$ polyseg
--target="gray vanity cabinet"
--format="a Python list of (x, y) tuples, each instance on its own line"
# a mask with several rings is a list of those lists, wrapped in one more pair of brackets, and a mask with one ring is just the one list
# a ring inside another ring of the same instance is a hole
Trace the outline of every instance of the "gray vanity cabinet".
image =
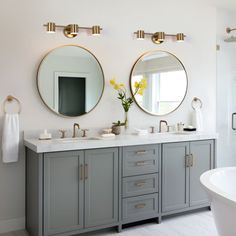
[(110, 224), (118, 221), (118, 149), (110, 148), (108, 149), (99, 149), (82, 151), (49, 153), (44, 155), (44, 209), (45, 235), (51, 235), (78, 230), (80, 229)]
[(146, 219), (153, 218), (159, 218), (160, 214), (159, 213), (159, 189), (160, 157), (160, 145), (157, 144), (153, 145), (145, 145), (124, 147), (122, 154), (122, 223), (124, 224)]
[(202, 187), (200, 183), (199, 179), (202, 173), (213, 168), (214, 168), (214, 144), (213, 140), (207, 140), (205, 141), (200, 141), (190, 142), (190, 149), (192, 156), (193, 160), (192, 161), (192, 165), (190, 168), (190, 207), (198, 206), (199, 205), (206, 204), (209, 202), (206, 193)]
[(163, 144), (162, 149), (162, 212), (167, 212), (175, 210), (187, 208), (189, 204), (189, 168), (186, 168), (186, 157), (189, 152), (189, 142), (182, 142), (180, 143), (175, 143)]
[(39, 154), (27, 149), (27, 177), (27, 205), (26, 228), (31, 236), (40, 236), (59, 235), (68, 236), (74, 234), (91, 231), (96, 229), (119, 225), (118, 218), (119, 214), (118, 210), (119, 202), (119, 163), (118, 148), (107, 148), (105, 149), (98, 149), (77, 151), (57, 152)]
[(82, 177), (83, 171), (81, 167), (83, 167), (84, 159), (84, 153), (81, 151), (68, 152), (48, 153), (44, 155), (44, 235), (52, 235), (65, 232), (77, 230), (83, 228), (83, 211), (84, 193), (83, 195), (84, 182)]
[(93, 150), (89, 150), (85, 151), (85, 216), (85, 227), (87, 228), (101, 225), (105, 225), (113, 223), (118, 222), (118, 152), (116, 148), (108, 148), (110, 149)]
[(203, 206), (208, 204), (208, 199), (201, 186), (199, 178), (202, 173), (212, 168), (213, 168), (214, 154), (214, 140), (205, 140), (203, 141), (199, 141), (163, 144), (162, 147), (162, 211), (164, 214), (167, 213), (184, 211), (188, 209), (193, 209), (198, 207)]
[(209, 206), (207, 197), (200, 184), (199, 178), (202, 173), (214, 167), (215, 157), (215, 140), (199, 140), (171, 143), (135, 145), (137, 146), (114, 147), (84, 150), (50, 152), (46, 153), (37, 153), (26, 147), (26, 228), (30, 236), (70, 236), (116, 226), (120, 232), (123, 225), (130, 223), (153, 218), (161, 222), (161, 217)]

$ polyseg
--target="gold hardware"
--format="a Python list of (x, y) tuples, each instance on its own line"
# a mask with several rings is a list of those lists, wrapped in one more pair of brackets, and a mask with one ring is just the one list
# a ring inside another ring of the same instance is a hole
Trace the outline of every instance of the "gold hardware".
[(80, 166), (80, 180), (83, 180), (84, 175), (83, 171), (84, 173), (84, 169), (82, 163)]
[(57, 28), (59, 28), (63, 29), (63, 31), (64, 35), (68, 38), (73, 38), (77, 36), (79, 32), (79, 30), (84, 30), (91, 31), (92, 35), (100, 35), (100, 33), (102, 29), (101, 27), (97, 25), (90, 27), (79, 27), (78, 24), (61, 25), (57, 25), (53, 22), (47, 22), (49, 23), (42, 25), (46, 27), (47, 34), (48, 33), (55, 33)]
[(140, 204), (135, 205), (136, 210), (137, 209), (141, 209), (145, 207), (147, 205), (144, 203)]
[(56, 31), (56, 27), (55, 23), (51, 22), (49, 22), (46, 24), (47, 32), (48, 33), (55, 33)]
[(153, 43), (158, 44), (160, 44), (164, 42), (165, 38), (165, 33), (163, 32), (157, 32), (152, 35), (152, 39)]
[(59, 132), (61, 133), (61, 137), (59, 138), (63, 138), (61, 139), (65, 138), (65, 136), (66, 130), (64, 130), (60, 129)]
[(194, 159), (193, 154), (190, 154), (190, 167), (193, 167), (194, 163)]
[(146, 182), (142, 181), (144, 182), (137, 182), (136, 181), (135, 186), (139, 187), (143, 187), (144, 186)]
[(99, 27), (101, 26), (95, 25), (97, 26), (92, 26), (92, 35), (96, 36), (94, 35), (100, 35), (101, 28)]
[(155, 134), (155, 128), (156, 127), (152, 126), (150, 127), (152, 135), (154, 132)]
[(184, 41), (184, 37), (185, 37), (183, 33), (177, 33), (176, 36), (176, 40), (179, 42), (183, 42)]
[(133, 33), (136, 35), (137, 40), (142, 40), (146, 37), (144, 36), (151, 36), (152, 42), (156, 44), (160, 44), (164, 42), (166, 37), (170, 37), (175, 38), (177, 42), (183, 42), (185, 37), (187, 36), (182, 33), (172, 34), (166, 34), (165, 32), (161, 32), (149, 33), (145, 32), (142, 30), (137, 30), (137, 31)]
[(76, 24), (71, 24), (67, 26), (66, 26), (63, 31), (65, 36), (69, 38), (73, 38), (77, 36), (79, 31), (79, 26)]
[(84, 173), (85, 177), (84, 176), (85, 180), (88, 179), (88, 164), (85, 164), (85, 171), (84, 169), (85, 175)]
[(147, 153), (147, 151), (145, 150), (139, 150), (141, 151), (137, 151), (136, 154), (139, 155), (143, 155)]
[(144, 166), (145, 165), (145, 161), (138, 161), (137, 163), (136, 161), (136, 166)]
[(185, 164), (186, 168), (189, 167), (190, 167), (190, 157), (191, 156), (187, 155), (185, 157)]
[(166, 124), (167, 130), (168, 132), (168, 124), (166, 120), (160, 120), (159, 123), (159, 131), (161, 134), (162, 130), (162, 123)]
[(86, 132), (90, 130), (87, 129), (83, 129), (81, 130), (82, 132), (82, 137), (87, 137), (87, 136)]
[(7, 113), (6, 108), (7, 102), (11, 103), (12, 102), (15, 100), (17, 102), (18, 106), (18, 114), (20, 114), (21, 110), (21, 104), (19, 100), (15, 97), (11, 95), (8, 95), (4, 101), (3, 104), (4, 113)]
[(77, 123), (74, 123), (73, 128), (73, 133), (72, 138), (75, 138), (76, 136), (76, 127), (77, 127), (79, 131), (80, 127), (81, 126)]
[(145, 34), (143, 30), (139, 30), (136, 32), (137, 36), (137, 40), (144, 40), (145, 36)]
[(186, 155), (185, 158), (185, 163), (186, 167), (193, 167), (194, 163), (194, 159), (193, 154), (188, 154), (190, 155)]

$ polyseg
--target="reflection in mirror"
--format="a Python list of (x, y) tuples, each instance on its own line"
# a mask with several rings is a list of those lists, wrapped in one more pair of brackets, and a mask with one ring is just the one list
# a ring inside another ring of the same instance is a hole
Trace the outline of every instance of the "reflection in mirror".
[(156, 115), (164, 115), (169, 113), (173, 111), (179, 107), (183, 100), (186, 94), (187, 88), (187, 75), (185, 70), (181, 62), (173, 55), (167, 52), (161, 51), (154, 51), (145, 54), (138, 59), (134, 65), (131, 73), (130, 80), (131, 92), (133, 93), (135, 90), (134, 84), (144, 78), (147, 80), (147, 88), (144, 92), (143, 96), (137, 94), (134, 98), (139, 107), (149, 114)]
[(104, 87), (104, 75), (101, 66), (95, 56), (87, 50), (78, 46), (67, 45), (67, 46), (60, 47), (53, 50), (46, 55), (39, 66), (37, 78), (37, 84), (40, 95), (45, 104), (56, 113), (65, 116), (73, 117), (85, 114), (92, 110), (98, 103), (102, 95)]

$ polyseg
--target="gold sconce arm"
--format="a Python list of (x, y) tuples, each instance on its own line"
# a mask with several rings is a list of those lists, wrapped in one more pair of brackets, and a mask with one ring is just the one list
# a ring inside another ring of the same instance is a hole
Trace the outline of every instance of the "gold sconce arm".
[(99, 25), (95, 25), (91, 27), (84, 27), (80, 26), (77, 24), (61, 25), (57, 25), (53, 22), (47, 22), (49, 23), (42, 25), (47, 28), (46, 29), (47, 33), (55, 33), (57, 28), (63, 29), (63, 32), (65, 36), (69, 38), (73, 38), (77, 36), (80, 30), (84, 30), (91, 31), (91, 34), (94, 35), (100, 35), (102, 29)]
[(182, 33), (172, 34), (166, 34), (165, 32), (161, 32), (149, 33), (143, 31), (145, 30), (137, 30), (137, 31), (133, 33), (136, 35), (137, 40), (144, 40), (145, 38), (145, 36), (151, 36), (152, 42), (156, 44), (160, 44), (164, 42), (166, 38), (166, 37), (170, 37), (175, 38), (177, 42), (183, 42), (185, 37), (187, 36)]

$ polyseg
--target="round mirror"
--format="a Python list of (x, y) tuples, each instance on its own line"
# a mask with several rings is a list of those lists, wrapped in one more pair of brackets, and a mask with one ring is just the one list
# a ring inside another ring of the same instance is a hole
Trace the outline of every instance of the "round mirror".
[(176, 57), (170, 53), (163, 51), (153, 51), (144, 54), (137, 60), (132, 69), (130, 77), (130, 85), (132, 94), (134, 94), (135, 88), (135, 82), (138, 82), (142, 79), (146, 79), (147, 83), (147, 87), (144, 91), (143, 95), (137, 94), (134, 97), (135, 100), (138, 106), (146, 112), (153, 115), (165, 115), (172, 112), (178, 108), (182, 102), (186, 94), (187, 90), (187, 75), (184, 67), (180, 60)]
[(104, 75), (100, 64), (94, 55), (86, 49), (79, 46), (67, 45), (53, 50), (47, 54), (39, 65), (37, 77), (37, 84), (39, 93), (44, 103), (54, 112), (60, 115), (70, 117), (80, 116), (89, 112), (96, 106), (101, 98), (104, 88)]

